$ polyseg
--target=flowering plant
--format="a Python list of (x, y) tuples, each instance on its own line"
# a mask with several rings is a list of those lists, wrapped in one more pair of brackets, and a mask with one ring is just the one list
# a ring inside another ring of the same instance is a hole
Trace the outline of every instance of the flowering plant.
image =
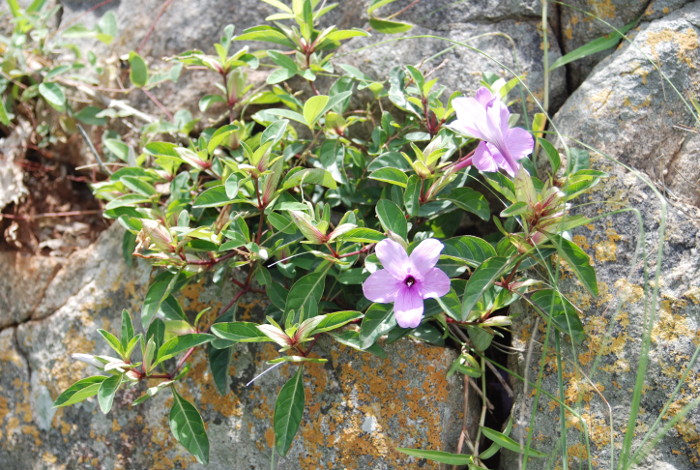
[[(249, 342), (274, 342), (281, 353), (271, 364), (287, 363), (294, 372), (280, 391), (274, 418), (276, 452), (285, 455), (299, 426), (299, 410), (303, 408), (303, 369), (326, 360), (310, 355), (318, 337), (327, 335), (346, 345), (375, 354), (384, 354), (382, 345), (408, 335), (437, 345), (458, 344), (460, 353), (450, 372), (484, 378), (484, 352), (512, 321), (505, 309), (519, 298), (528, 301), (545, 317), (565, 302), (538, 273), (563, 260), (589, 290), (596, 292), (596, 279), (585, 253), (565, 233), (588, 219), (568, 215), (567, 203), (595, 184), (603, 175), (585, 167), (582, 152), (571, 152), (566, 169), (560, 169), (560, 155), (551, 144), (512, 124), (513, 117), (503, 100), (518, 80), (486, 79), (474, 97), (443, 98), (444, 89), (413, 66), (396, 66), (386, 81), (373, 79), (354, 66), (333, 61), (331, 52), (347, 39), (368, 34), (365, 30), (317, 26), (329, 7), (307, 0), (286, 4), (268, 1), (281, 11), (274, 18), (293, 22), (251, 28), (236, 36), (232, 26), (226, 28), (214, 55), (190, 50), (171, 59), (188, 67), (207, 67), (224, 85), (200, 100), (200, 109), (214, 124), (197, 132), (192, 122), (160, 130), (170, 137), (146, 142), (131, 166), (119, 168), (93, 190), (105, 203), (105, 215), (126, 227), (124, 247), (158, 267), (137, 322), (124, 311), (120, 336), (99, 330), (117, 356), (78, 355), (101, 373), (77, 382), (57, 398), (55, 406), (66, 406), (96, 395), (101, 409), (108, 413), (118, 389), (156, 381), (135, 403), (141, 403), (168, 388), (175, 397), (170, 422), (174, 436), (202, 462), (208, 462), (208, 444), (204, 424), (194, 405), (176, 392), (194, 350), (208, 345), (212, 376), (220, 392), (227, 393), (230, 350)], [(237, 291), (231, 303), (206, 323), (203, 311), (193, 317), (183, 310), (176, 293), (203, 274)], [(270, 302), (264, 317), (244, 322), (235, 318), (235, 305), (244, 293), (264, 291)], [(575, 309), (563, 308), (551, 321), (573, 341), (581, 340), (581, 325)], [(247, 73), (264, 63), (270, 70), (264, 85), (250, 83)], [(552, 164), (549, 173), (540, 176), (528, 155), (539, 152)], [(243, 41), (266, 42), (274, 48), (252, 52), (246, 46), (232, 53), (232, 46)], [(474, 232), (475, 220), (493, 224), (491, 233)], [(362, 89), (369, 104), (358, 106), (350, 98)], [(494, 194), (498, 203), (490, 201), (483, 192)], [(331, 78), (323, 85), (320, 76)]]

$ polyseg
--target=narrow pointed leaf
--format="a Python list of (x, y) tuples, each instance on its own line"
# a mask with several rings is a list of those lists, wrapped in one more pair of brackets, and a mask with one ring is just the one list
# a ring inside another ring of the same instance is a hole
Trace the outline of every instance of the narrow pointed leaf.
[(190, 453), (196, 457), (199, 462), (206, 465), (209, 461), (209, 442), (202, 419), (198, 411), (193, 405), (183, 398), (173, 389), (173, 405), (170, 412), (169, 419), (170, 428), (174, 436)]
[(295, 374), (281, 389), (275, 405), (274, 418), (275, 445), (278, 452), (283, 456), (286, 454), (300, 425), (303, 413), (305, 400), (303, 384), (303, 367), (300, 366)]
[(207, 334), (196, 334), (192, 333), (174, 337), (163, 344), (158, 350), (155, 365), (171, 358), (182, 352), (194, 347), (204, 344), (212, 340), (214, 336)]
[(122, 382), (123, 374), (118, 374), (107, 378), (101, 384), (98, 391), (98, 401), (101, 411), (106, 415), (111, 409), (114, 397)]
[(462, 309), (461, 313), (463, 322), (469, 318), (470, 313), (485, 291), (493, 286), (496, 281), (505, 274), (506, 268), (509, 262), (508, 258), (502, 257), (493, 257), (483, 262), (471, 275), (466, 285), (463, 297)]
[(558, 235), (551, 235), (549, 238), (555, 245), (558, 254), (564, 259), (580, 281), (584, 286), (592, 295), (597, 296), (598, 292), (595, 269), (591, 266), (589, 256), (576, 244)]
[(57, 397), (53, 404), (54, 407), (59, 407), (71, 405), (82, 401), (97, 394), (102, 383), (108, 377), (102, 376), (92, 376), (78, 381), (72, 385)]
[(440, 451), (403, 448), (397, 448), (397, 450), (410, 456), (427, 459), (433, 461), (450, 465), (466, 465), (472, 462), (472, 456), (461, 454), (456, 454)]
[(487, 427), (481, 427), (482, 432), (486, 437), (504, 448), (514, 452), (519, 453), (533, 457), (543, 458), (549, 456), (546, 454), (528, 447), (521, 448), (519, 444), (509, 437), (497, 431)]

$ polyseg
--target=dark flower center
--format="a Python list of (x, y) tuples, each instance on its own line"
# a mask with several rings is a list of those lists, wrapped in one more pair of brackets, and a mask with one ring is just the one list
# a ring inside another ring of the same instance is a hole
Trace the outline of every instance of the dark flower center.
[(414, 282), (416, 282), (414, 277), (409, 275), (405, 278), (404, 283), (409, 287), (410, 287), (416, 283)]

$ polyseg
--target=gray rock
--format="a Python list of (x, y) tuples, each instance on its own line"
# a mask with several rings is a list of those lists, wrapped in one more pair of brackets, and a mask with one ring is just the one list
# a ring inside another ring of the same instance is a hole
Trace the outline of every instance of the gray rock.
[[(483, 73), (493, 73), (509, 80), (515, 75), (520, 76), (536, 97), (541, 101), (544, 95), (544, 84), (541, 29), (536, 19), (502, 20), (495, 22), (461, 22), (460, 16), (455, 16), (448, 30), (430, 29), (420, 26), (409, 30), (407, 39), (387, 37), (376, 34), (370, 38), (358, 38), (348, 43), (340, 54), (339, 60), (346, 60), (377, 79), (384, 80), (392, 68), (399, 64), (417, 65), (432, 78), (438, 78), (438, 83), (447, 87), (448, 92), (461, 91), (466, 94), (473, 93), (480, 85)], [(550, 104), (556, 109), (565, 99), (564, 72), (560, 68), (552, 73), (550, 85)], [(554, 34), (550, 29), (550, 58), (555, 61), (560, 55)], [(538, 110), (533, 104), (531, 97), (526, 94), (530, 110)], [(413, 39), (409, 36), (434, 36), (434, 38), (421, 37)]]
[[(576, 348), (565, 344), (562, 374), (564, 400), (576, 413), (565, 413), (566, 443), (571, 467), (590, 461), (596, 467), (609, 468), (612, 457), (618, 462), (639, 361), (645, 322), (653, 315), (652, 341), (643, 394), (632, 447), (635, 451), (658, 416), (669, 406), (663, 424), (699, 395), (700, 363), (689, 364), (697, 349), (700, 320), (700, 257), (700, 214), (696, 181), (700, 174), (695, 154), (688, 153), (697, 145), (696, 133), (674, 126), (694, 123), (669, 83), (663, 83), (642, 54), (649, 54), (662, 64), (661, 70), (682, 93), (693, 96), (698, 72), (685, 60), (695, 61), (699, 43), (696, 26), (700, 13), (700, 3), (696, 2), (645, 26), (636, 36), (632, 45), (623, 47), (599, 65), (556, 115), (553, 123), (562, 135), (573, 137), (566, 142), (576, 147), (575, 138), (611, 157), (592, 153), (593, 166), (612, 175), (581, 202), (576, 212), (593, 218), (621, 208), (627, 211), (605, 217), (575, 231), (573, 239), (589, 253), (597, 270), (600, 296), (592, 299), (573, 279), (572, 274), (564, 269), (561, 286), (570, 300), (580, 308), (587, 340)], [(511, 368), (533, 381), (539, 372), (539, 355), (547, 354), (540, 387), (551, 396), (540, 394), (537, 406), (530, 395), (532, 388), (519, 383), (514, 410), (514, 439), (526, 439), (528, 426), (533, 430), (532, 446), (551, 455), (548, 459), (529, 459), (528, 468), (551, 468), (561, 454), (560, 411), (554, 397), (560, 397), (552, 336), (543, 348), (545, 333), (533, 312), (522, 311), (514, 323), (514, 347), (520, 352), (511, 359)], [(691, 469), (700, 466), (700, 412), (696, 409), (674, 426), (641, 464), (640, 468)], [(519, 468), (517, 455), (506, 453), (501, 469)], [(582, 422), (586, 422), (591, 454), (587, 457)], [(681, 197), (669, 201), (673, 191)], [(663, 257), (657, 264), (659, 250)]]
[[(612, 0), (573, 0), (552, 7), (558, 9), (559, 13), (561, 45), (564, 53), (569, 52), (613, 31), (613, 27), (618, 29), (640, 18), (642, 22), (649, 21), (663, 17), (687, 4), (691, 0), (654, 0), (650, 2), (646, 1)], [(568, 73), (569, 85), (571, 90), (577, 88), (591, 71), (597, 63), (612, 53), (614, 49), (610, 49), (589, 56), (566, 65)]]
[[(427, 60), (425, 72), (437, 68), (434, 75), (451, 91), (461, 90), (469, 94), (478, 88), (482, 72), (492, 72), (512, 79), (512, 74), (486, 55), (488, 55), (524, 78), (525, 82), (540, 99), (543, 95), (542, 40), (538, 23), (540, 3), (535, 0), (456, 2), (449, 0), (421, 1), (399, 17), (418, 26), (407, 35), (432, 35), (446, 39), (405, 39), (395, 42), (396, 36), (374, 33), (370, 39), (349, 41), (339, 54), (350, 54), (348, 61), (362, 66), (380, 80), (385, 80), (390, 69), (398, 63), (417, 64)], [(115, 1), (91, 12), (92, 7), (100, 3), (96, 0), (84, 1), (63, 0), (64, 10), (62, 25), (78, 20), (89, 26), (94, 24), (103, 13), (111, 9), (115, 12), (121, 35), (104, 53), (122, 55), (135, 48), (155, 64), (162, 58), (195, 48), (210, 51), (226, 25), (235, 24), (237, 32), (264, 23), (264, 19), (273, 12), (272, 7), (260, 1), (234, 2), (215, 0), (182, 6), (171, 4), (158, 18), (161, 3), (155, 4), (153, 0), (136, 3)], [(165, 105), (195, 109), (198, 99), (206, 92), (213, 92), (211, 74), (189, 71), (177, 86), (167, 85), (154, 93)], [(322, 20), (326, 24), (335, 24), (341, 27), (367, 27), (366, 9), (370, 0), (340, 1), (338, 7)], [(564, 70), (560, 69), (552, 73), (550, 102), (555, 110), (564, 100)], [(560, 55), (554, 31), (549, 30), (550, 60), (556, 60)], [(400, 10), (411, 2), (401, 1), (386, 8), (389, 13)], [(482, 54), (450, 41), (463, 42), (486, 53)], [(157, 113), (156, 109), (140, 97), (134, 97)], [(370, 48), (356, 51), (371, 44)], [(254, 48), (261, 44), (249, 44)]]
[[(700, 175), (700, 162), (696, 157), (698, 134), (693, 127), (696, 123), (689, 110), (693, 107), (685, 97), (695, 97), (700, 91), (700, 75), (694, 65), (700, 61), (700, 39), (697, 34), (700, 23), (700, 3), (695, 2), (669, 15), (647, 24), (635, 37), (632, 43), (624, 46), (608, 59), (597, 66), (588, 79), (571, 96), (557, 114), (555, 122), (562, 133), (572, 138), (578, 138), (602, 152), (648, 174), (655, 183), (669, 189), (669, 195), (679, 197), (692, 204), (700, 204), (700, 193), (698, 182)], [(650, 60), (660, 65), (660, 73)]]
[[(77, 468), (104, 469), (120, 468), (137, 469), (203, 468), (171, 437), (167, 419), (171, 399), (167, 390), (139, 407), (131, 408), (128, 403), (145, 391), (142, 387), (119, 391), (111, 414), (103, 416), (94, 399), (68, 408), (52, 409), (51, 402), (74, 381), (95, 373), (69, 357), (78, 352), (109, 354), (104, 342), (96, 332), (99, 327), (118, 332), (121, 309), (139, 312), (150, 270), (143, 264), (130, 269), (120, 258), (121, 232), (116, 225), (103, 234), (93, 247), (62, 265), (66, 273), (77, 273), (71, 278), (57, 274), (53, 280), (42, 281), (46, 292), (64, 289), (67, 294), (44, 319), (30, 320), (31, 312), (20, 313), (21, 324), (0, 330), (0, 460), (6, 470)], [(328, 342), (319, 342), (318, 356), (329, 358), (329, 362), (305, 367), (306, 409), (299, 434), (286, 458), (279, 461), (278, 469), (315, 469), (327, 464), (332, 468), (367, 468), (386, 469), (417, 465), (417, 461), (396, 451), (396, 447), (409, 447), (454, 450), (462, 425), (462, 392), (459, 379), (446, 379), (445, 373), (455, 356), (453, 351), (405, 341), (387, 346), (388, 359), (382, 359)], [(237, 468), (268, 469), (272, 436), (272, 413), (278, 389), (295, 370), (294, 366), (281, 366), (257, 379), (250, 387), (244, 385), (267, 368), (264, 361), (278, 356), (275, 348), (270, 345), (243, 347), (234, 350), (231, 368), (231, 392), (223, 397), (215, 390), (203, 352), (192, 357), (192, 372), (177, 389), (201, 410), (211, 442), (211, 469)], [(184, 290), (183, 303), (190, 314), (210, 305), (217, 311), (234, 293), (206, 282)], [(267, 301), (259, 295), (245, 295), (237, 313), (240, 319), (261, 317)], [(15, 273), (2, 279), (3, 284), (34, 277), (36, 261), (28, 259), (15, 264)], [(16, 287), (13, 292), (19, 301), (15, 309), (32, 308), (23, 295), (32, 298), (51, 297)], [(468, 416), (479, 416), (476, 408)]]
[[(562, 289), (569, 299), (582, 310), (581, 317), (587, 338), (581, 346), (563, 346), (563, 388), (565, 401), (578, 415), (566, 413), (567, 445), (571, 467), (587, 462), (581, 421), (586, 423), (591, 446), (590, 461), (601, 468), (610, 468), (611, 425), (615, 444), (613, 457), (618, 462), (638, 366), (645, 319), (654, 314), (649, 368), (646, 377), (633, 445), (635, 451), (667, 402), (671, 408), (662, 423), (699, 395), (700, 364), (694, 363), (678, 392), (674, 392), (697, 348), (700, 323), (700, 291), (697, 280), (700, 275), (700, 211), (693, 206), (670, 205), (648, 186), (644, 177), (598, 159), (593, 166), (610, 171), (611, 177), (582, 202), (609, 201), (609, 205), (594, 204), (577, 211), (591, 217), (619, 208), (639, 210), (642, 226), (632, 211), (608, 216), (576, 231), (574, 238), (591, 256), (597, 270), (600, 296), (592, 299), (573, 279), (570, 271), (562, 273)], [(532, 385), (526, 391), (520, 381), (516, 386), (514, 439), (525, 439), (527, 426), (534, 428), (532, 446), (551, 455), (549, 459), (529, 459), (527, 468), (548, 468), (561, 454), (559, 407), (554, 399), (559, 395), (554, 339), (550, 335), (540, 389), (552, 395), (540, 394), (536, 409), (531, 395)], [(700, 412), (696, 409), (676, 426), (659, 442), (641, 468), (695, 469), (700, 463)], [(532, 311), (520, 311), (514, 322), (514, 347), (520, 352), (512, 358), (510, 367), (533, 382), (537, 376), (545, 335), (543, 324)], [(507, 453), (502, 470), (519, 468), (517, 455)], [(657, 249), (663, 252), (658, 281), (655, 276)], [(669, 213), (664, 217), (664, 205)]]

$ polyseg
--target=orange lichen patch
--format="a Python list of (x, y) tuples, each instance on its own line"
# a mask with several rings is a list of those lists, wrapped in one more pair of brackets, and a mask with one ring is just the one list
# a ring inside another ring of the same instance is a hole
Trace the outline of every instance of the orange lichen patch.
[(621, 303), (627, 304), (640, 302), (644, 296), (644, 291), (642, 287), (631, 283), (625, 278), (622, 278), (617, 281), (614, 284), (616, 295)]
[(586, 462), (589, 458), (587, 450), (584, 444), (578, 443), (567, 447), (567, 451), (569, 459), (569, 465), (574, 466), (581, 462)]
[(275, 436), (274, 431), (272, 427), (269, 427), (265, 432), (265, 441), (266, 443), (268, 448), (273, 448), (275, 441)]
[(23, 368), (26, 367), (24, 361), (17, 352), (15, 348), (9, 345), (3, 345), (0, 348), (0, 362), (10, 362), (19, 368)]
[(617, 246), (613, 241), (607, 240), (609, 241), (599, 242), (595, 244), (595, 257), (597, 261), (602, 262), (614, 261), (617, 259), (616, 256)]
[(696, 68), (695, 62), (690, 52), (698, 48), (700, 44), (700, 40), (697, 33), (691, 26), (682, 31), (675, 31), (670, 29), (666, 29), (659, 31), (652, 31), (647, 34), (646, 42), (650, 47), (653, 58), (658, 61), (660, 57), (658, 49), (663, 43), (670, 43), (675, 47), (678, 60), (683, 62), (691, 68)]
[(2, 422), (5, 418), (9, 412), (8, 403), (6, 398), (1, 395), (0, 396), (0, 422)]
[(591, 94), (588, 100), (589, 105), (588, 106), (589, 110), (594, 117), (600, 117), (604, 115), (607, 111), (605, 109), (609, 99), (613, 93), (612, 89), (608, 88), (604, 88), (596, 92)]
[(700, 304), (700, 287), (692, 287), (682, 295), (682, 297), (687, 298), (694, 304), (696, 305)]
[(586, 250), (590, 249), (590, 245), (586, 237), (582, 235), (575, 235), (573, 238), (573, 242), (579, 246), (583, 249)]
[(55, 464), (58, 460), (57, 456), (47, 451), (42, 454), (42, 461), (47, 464)]
[[(304, 455), (299, 458), (299, 469), (340, 468), (350, 470), (362, 468), (358, 458), (363, 456), (381, 460), (393, 468), (404, 468), (409, 461), (407, 456), (396, 451), (396, 447), (407, 446), (407, 442), (398, 442), (393, 439), (391, 430), (401, 429), (410, 446), (436, 449), (441, 448), (441, 425), (432, 414), (438, 412), (433, 405), (447, 400), (449, 388), (443, 370), (433, 364), (444, 363), (441, 349), (415, 343), (412, 354), (422, 357), (421, 365), (416, 369), (410, 370), (392, 365), (388, 361), (357, 352), (347, 347), (334, 347), (331, 351), (331, 358), (339, 372), (337, 377), (341, 392), (336, 403), (317, 403), (316, 394), (312, 394), (307, 405), (308, 415), (300, 431), (305, 443)], [(329, 369), (322, 367), (307, 367), (307, 384), (310, 389), (326, 386), (329, 382), (327, 375)], [(335, 462), (321, 461), (323, 455), (327, 455), (327, 449), (335, 449), (337, 457)], [(421, 383), (428, 384), (427, 388), (416, 388), (411, 382), (418, 376), (422, 376)], [(392, 370), (390, 380), (378, 374), (377, 370)], [(401, 358), (397, 363), (414, 363), (408, 358)], [(324, 413), (320, 413), (321, 406), (325, 407)]]
[[(589, 7), (591, 11), (594, 15), (599, 17), (603, 19), (612, 19), (616, 18), (617, 14), (615, 6), (611, 0), (589, 0)], [(594, 19), (590, 16), (586, 15), (584, 18), (584, 21), (593, 21)]]
[[(643, 101), (637, 104), (632, 103), (629, 97), (625, 97), (623, 101), (623, 106), (629, 108), (635, 112), (639, 112), (643, 110), (643, 108), (648, 108), (651, 104), (651, 96), (646, 96)], [(646, 75), (642, 77), (642, 83), (646, 83)]]
[(671, 301), (665, 300), (660, 303), (660, 307), (658, 313), (657, 320), (652, 330), (652, 339), (657, 342), (662, 341), (677, 341), (682, 337), (686, 338), (697, 339), (700, 332), (696, 330), (689, 325), (689, 319), (681, 315), (672, 313)]
[(21, 428), (21, 433), (25, 436), (29, 436), (33, 437), (36, 448), (40, 448), (42, 444), (42, 440), (40, 439), (40, 435), (38, 429), (33, 425), (22, 425)]
[(77, 363), (69, 356), (74, 353), (86, 353), (96, 351), (96, 346), (95, 341), (90, 340), (84, 336), (84, 331), (90, 331), (94, 328), (90, 326), (83, 331), (73, 326), (62, 338), (63, 349), (67, 353), (56, 358), (49, 373), (44, 376), (50, 379), (44, 379), (41, 383), (51, 392), (52, 396), (56, 396), (66, 389), (76, 381), (76, 377), (82, 377), (81, 371), (87, 368), (87, 364)]
[(589, 411), (587, 411), (581, 414), (582, 419), (586, 422), (586, 427), (590, 439), (599, 449), (609, 445), (611, 437), (610, 432), (611, 432), (609, 422), (600, 417), (591, 415)]

